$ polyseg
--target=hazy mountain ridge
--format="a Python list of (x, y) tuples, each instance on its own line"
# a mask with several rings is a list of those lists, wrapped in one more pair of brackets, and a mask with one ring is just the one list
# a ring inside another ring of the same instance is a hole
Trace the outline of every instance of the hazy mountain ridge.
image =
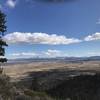
[(48, 58), (21, 58), (17, 59), (19, 58), (15, 59), (10, 59), (9, 58), (8, 63), (25, 63), (38, 62), (43, 62), (56, 61), (60, 61), (71, 62), (84, 61), (93, 61), (100, 60), (100, 56), (93, 56), (89, 57), (62, 57)]

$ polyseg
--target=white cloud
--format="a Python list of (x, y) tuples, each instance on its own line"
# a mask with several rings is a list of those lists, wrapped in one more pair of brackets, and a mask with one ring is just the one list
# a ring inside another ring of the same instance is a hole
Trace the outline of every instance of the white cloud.
[(88, 55), (91, 56), (100, 56), (100, 52), (89, 52)]
[(14, 8), (16, 6), (17, 0), (7, 0), (6, 5), (7, 3), (7, 6), (11, 7), (9, 8)]
[(45, 53), (44, 51), (45, 56), (50, 57), (58, 57), (62, 56), (62, 52), (60, 50), (56, 50), (51, 49), (47, 50)]
[(5, 39), (7, 43), (27, 43), (38, 44), (42, 44), (57, 45), (64, 44), (65, 45), (74, 43), (78, 43), (82, 41), (81, 40), (74, 38), (68, 38), (63, 35), (59, 35), (53, 34), (50, 35), (46, 33), (24, 33), (18, 32), (15, 32), (8, 34), (5, 36), (4, 35), (4, 39)]
[(27, 57), (32, 57), (37, 56), (37, 54), (33, 52), (21, 52), (19, 53), (15, 53), (11, 54), (11, 56), (20, 57), (26, 56)]
[(10, 54), (8, 55), (12, 58), (27, 58), (34, 57), (47, 58), (61, 57), (69, 56), (66, 54), (66, 53), (59, 50), (53, 49), (47, 49), (49, 50), (38, 52), (19, 52)]
[(100, 40), (100, 33), (97, 32), (97, 33), (90, 35), (84, 38), (86, 39), (83, 40), (87, 41)]
[(48, 49), (47, 51), (43, 52), (43, 55), (46, 57), (64, 57), (69, 56), (67, 53), (67, 52), (54, 49)]
[(97, 22), (96, 23), (96, 24), (100, 24), (100, 17)]
[(2, 9), (2, 5), (0, 3), (0, 9)]

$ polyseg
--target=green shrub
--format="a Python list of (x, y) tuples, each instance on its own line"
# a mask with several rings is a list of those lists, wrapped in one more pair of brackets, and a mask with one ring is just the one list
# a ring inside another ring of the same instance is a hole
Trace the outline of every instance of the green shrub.
[(30, 90), (26, 90), (25, 89), (24, 94), (29, 96), (33, 98), (32, 100), (54, 100), (48, 96), (45, 92), (38, 92)]
[(24, 95), (19, 95), (15, 97), (15, 100), (32, 100), (30, 96)]
[[(8, 99), (12, 100), (15, 92), (13, 87), (10, 81), (10, 79), (7, 75), (1, 74), (0, 75), (0, 97), (4, 100), (10, 100)], [(1, 99), (0, 98), (0, 100), (1, 100)]]

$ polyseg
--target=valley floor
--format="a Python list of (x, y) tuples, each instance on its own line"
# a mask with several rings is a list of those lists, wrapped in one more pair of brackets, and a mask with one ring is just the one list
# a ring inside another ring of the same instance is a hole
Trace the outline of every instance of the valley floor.
[(4, 73), (5, 73), (12, 78), (12, 79), (17, 81), (18, 80), (27, 76), (29, 72), (34, 72), (45, 71), (54, 70), (52, 69), (59, 70), (63, 70), (67, 72), (69, 70), (74, 70), (78, 71), (83, 70), (83, 71), (87, 70), (95, 72), (95, 71), (98, 72), (100, 71), (100, 61), (84, 61), (80, 62), (73, 62), (75, 63), (71, 62), (37, 62), (21, 64), (13, 64), (4, 66)]
[[(33, 91), (44, 92), (45, 92), (50, 96), (57, 99), (54, 100), (57, 100), (94, 100), (98, 100), (100, 99), (99, 94), (100, 96), (100, 61), (83, 61), (79, 62), (38, 62), (18, 64), (13, 64), (4, 66), (4, 73), (11, 77), (11, 81), (15, 84), (16, 84), (17, 90), (19, 87), (19, 90), (23, 88), (25, 91), (25, 89), (29, 89)], [(58, 97), (59, 99), (56, 98)]]

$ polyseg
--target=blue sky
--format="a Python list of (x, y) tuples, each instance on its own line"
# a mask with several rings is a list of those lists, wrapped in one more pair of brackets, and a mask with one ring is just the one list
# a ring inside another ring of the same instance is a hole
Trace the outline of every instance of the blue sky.
[(7, 16), (7, 30), (6, 34), (4, 38), (7, 42), (9, 45), (6, 49), (6, 56), (9, 58), (15, 58), (42, 57), (47, 57), (66, 56), (95, 56), (100, 55), (100, 1), (98, 0), (75, 0), (74, 2), (70, 2), (48, 3), (36, 2), (36, 0), (32, 0), (34, 1), (32, 3), (31, 0), (4, 0), (0, 1), (0, 8)]

